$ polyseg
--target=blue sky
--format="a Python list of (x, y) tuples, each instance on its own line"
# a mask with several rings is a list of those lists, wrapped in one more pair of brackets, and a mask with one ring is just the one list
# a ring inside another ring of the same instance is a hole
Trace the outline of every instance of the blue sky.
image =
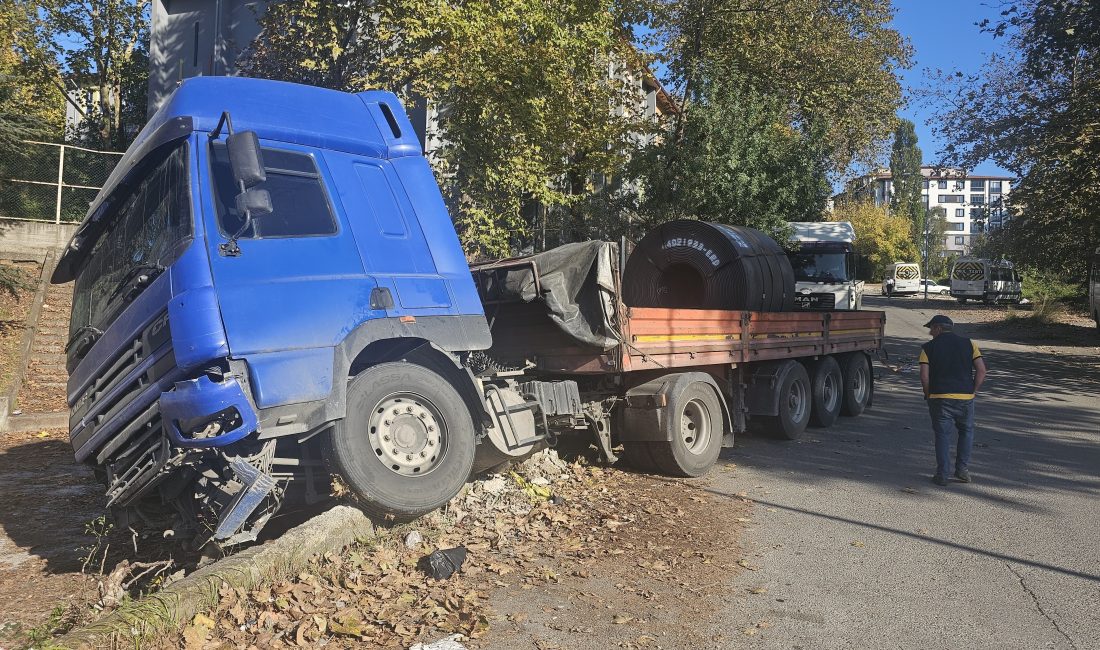
[[(933, 82), (927, 71), (939, 69), (950, 72), (976, 73), (989, 57), (1005, 47), (1005, 41), (980, 32), (976, 24), (984, 19), (996, 20), (1000, 15), (999, 0), (893, 0), (896, 11), (893, 27), (908, 38), (914, 49), (914, 65), (900, 74), (907, 96)], [(898, 114), (914, 122), (925, 163), (933, 163), (944, 142), (926, 122), (934, 114), (934, 107), (911, 100), (908, 106)], [(974, 169), (977, 173), (1004, 174), (1008, 172), (987, 161)]]

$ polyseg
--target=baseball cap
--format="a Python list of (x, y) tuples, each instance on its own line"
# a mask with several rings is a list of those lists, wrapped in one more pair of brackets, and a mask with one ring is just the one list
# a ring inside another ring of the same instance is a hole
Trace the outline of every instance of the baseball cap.
[(924, 327), (928, 328), (934, 325), (945, 325), (950, 327), (953, 326), (953, 322), (947, 315), (937, 314), (930, 319), (924, 326)]

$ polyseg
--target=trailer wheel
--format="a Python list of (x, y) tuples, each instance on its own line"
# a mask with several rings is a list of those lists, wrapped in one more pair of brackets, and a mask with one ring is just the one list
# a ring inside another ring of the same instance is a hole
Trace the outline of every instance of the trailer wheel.
[(764, 417), (764, 428), (773, 436), (781, 439), (794, 440), (800, 437), (810, 422), (812, 407), (811, 383), (805, 367), (797, 361), (789, 361), (790, 369), (784, 374), (783, 379), (778, 388), (778, 415)]
[(344, 479), (357, 496), (360, 507), (372, 516), (409, 520), (445, 505), (461, 488), (469, 477), (473, 465), (476, 445), (472, 419), (460, 395), (445, 379), (424, 367), (405, 362), (379, 364), (366, 369), (350, 380), (347, 392), (347, 416), (324, 435), (323, 446), (325, 459), (330, 468)]
[(842, 405), (844, 385), (843, 376), (839, 365), (833, 356), (824, 356), (812, 365), (811, 386), (812, 405), (810, 422), (813, 426), (822, 427), (831, 427), (839, 417)]
[(702, 382), (694, 382), (686, 386), (681, 393), (669, 395), (667, 415), (661, 423), (667, 442), (651, 442), (646, 445), (656, 467), (660, 472), (670, 476), (687, 477), (698, 477), (706, 473), (715, 463), (721, 450), (724, 427), (722, 407), (718, 397), (710, 386)]
[(873, 383), (869, 361), (865, 354), (857, 352), (846, 355), (841, 362), (841, 368), (844, 380), (844, 386), (841, 413), (848, 416), (858, 416), (864, 411), (871, 400), (873, 392)]

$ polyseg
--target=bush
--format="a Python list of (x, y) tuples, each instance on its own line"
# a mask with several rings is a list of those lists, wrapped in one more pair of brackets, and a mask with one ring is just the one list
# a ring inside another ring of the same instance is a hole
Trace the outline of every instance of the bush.
[(31, 282), (26, 271), (17, 267), (4, 264), (0, 264), (0, 290), (15, 296), (18, 292), (31, 286)]
[(1037, 271), (1028, 269), (1022, 272), (1022, 296), (1032, 302), (1031, 318), (1044, 323), (1050, 322), (1058, 314), (1065, 310), (1065, 302), (1076, 297), (1081, 293), (1079, 285), (1067, 281), (1060, 275), (1044, 271)]

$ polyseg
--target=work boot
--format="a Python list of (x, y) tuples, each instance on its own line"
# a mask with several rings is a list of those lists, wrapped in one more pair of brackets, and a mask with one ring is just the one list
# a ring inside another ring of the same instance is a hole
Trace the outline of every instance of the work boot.
[(948, 485), (946, 478), (941, 474), (936, 473), (933, 478), (933, 482), (940, 486), (944, 486)]
[(971, 477), (968, 470), (965, 468), (960, 468), (962, 469), (957, 469), (954, 475), (957, 480), (964, 483), (971, 483)]

